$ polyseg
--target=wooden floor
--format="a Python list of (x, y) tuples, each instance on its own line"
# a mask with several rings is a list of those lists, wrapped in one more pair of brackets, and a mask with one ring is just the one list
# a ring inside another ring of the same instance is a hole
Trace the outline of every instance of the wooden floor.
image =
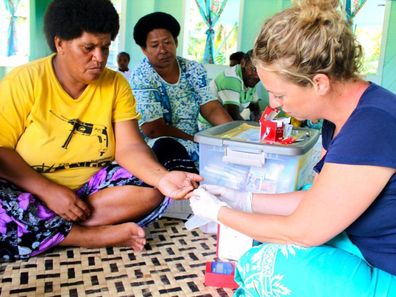
[(129, 248), (112, 248), (94, 249), (72, 248), (57, 248), (45, 254), (28, 260), (8, 263), (0, 263), (0, 296), (134, 296), (138, 297), (161, 296), (233, 296), (233, 291), (229, 289), (207, 287), (203, 284), (204, 280), (205, 261), (214, 260), (216, 241), (214, 235), (207, 235), (197, 229), (189, 231), (184, 228), (184, 221), (176, 219), (163, 218), (149, 226), (146, 230), (147, 238), (146, 248), (143, 252), (135, 253)]

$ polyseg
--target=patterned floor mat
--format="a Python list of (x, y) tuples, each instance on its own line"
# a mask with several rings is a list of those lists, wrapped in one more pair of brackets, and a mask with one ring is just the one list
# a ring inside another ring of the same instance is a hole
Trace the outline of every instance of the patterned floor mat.
[(190, 231), (186, 230), (183, 221), (177, 219), (163, 218), (148, 227), (146, 231), (147, 237), (146, 249), (140, 253), (134, 253), (130, 248), (114, 248), (92, 249), (74, 248), (56, 249), (43, 255), (24, 261), (20, 261), (9, 263), (0, 263), (0, 296), (134, 296), (138, 297), (173, 296), (199, 296), (203, 297), (216, 296), (233, 296), (233, 291), (229, 289), (207, 287), (203, 284), (204, 278), (205, 262), (214, 259), (216, 241), (214, 235), (207, 235), (197, 229)]

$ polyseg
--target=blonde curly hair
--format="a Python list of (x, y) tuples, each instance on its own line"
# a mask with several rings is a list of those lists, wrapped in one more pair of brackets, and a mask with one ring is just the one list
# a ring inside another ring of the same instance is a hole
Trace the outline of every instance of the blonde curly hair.
[(351, 25), (340, 11), (339, 6), (339, 0), (295, 0), (293, 6), (275, 15), (265, 22), (256, 40), (254, 48), (254, 63), (259, 66), (274, 66), (276, 72), (289, 81), (301, 86), (313, 85), (313, 75), (320, 73), (328, 75), (331, 80), (345, 81), (359, 76), (359, 69), (361, 65), (362, 50), (351, 30)]

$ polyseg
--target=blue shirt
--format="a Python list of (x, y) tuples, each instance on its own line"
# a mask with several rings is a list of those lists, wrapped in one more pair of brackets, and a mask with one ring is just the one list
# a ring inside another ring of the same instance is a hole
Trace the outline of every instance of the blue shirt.
[[(322, 138), (323, 146), (327, 153), (315, 167), (315, 171), (320, 172), (324, 162), (343, 164), (380, 166), (392, 168), (396, 168), (396, 95), (373, 83), (372, 82), (362, 96), (356, 108), (346, 122), (337, 136), (333, 138), (335, 126), (332, 122), (325, 121), (322, 130)], [(353, 243), (358, 246), (367, 261), (374, 266), (390, 273), (396, 275), (396, 175), (393, 175), (381, 193), (364, 213), (351, 225), (345, 230)]]

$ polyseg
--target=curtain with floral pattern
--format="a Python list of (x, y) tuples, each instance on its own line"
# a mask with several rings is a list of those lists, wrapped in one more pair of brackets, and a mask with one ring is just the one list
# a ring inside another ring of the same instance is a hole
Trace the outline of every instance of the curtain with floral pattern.
[(8, 40), (7, 52), (7, 56), (12, 56), (16, 54), (16, 36), (15, 32), (16, 28), (16, 23), (18, 18), (16, 15), (17, 9), (19, 5), (20, 1), (21, 0), (4, 0), (4, 4), (7, 11), (10, 15), (10, 19), (8, 31), (8, 35), (7, 42)]
[(207, 38), (206, 39), (205, 49), (203, 61), (205, 63), (214, 64), (214, 36), (215, 34), (214, 27), (221, 15), (228, 0), (195, 0), (198, 7), (200, 13), (205, 22), (208, 27), (206, 31)]
[(356, 15), (362, 7), (367, 0), (346, 0), (345, 6), (346, 12), (348, 19), (351, 19), (356, 16)]

